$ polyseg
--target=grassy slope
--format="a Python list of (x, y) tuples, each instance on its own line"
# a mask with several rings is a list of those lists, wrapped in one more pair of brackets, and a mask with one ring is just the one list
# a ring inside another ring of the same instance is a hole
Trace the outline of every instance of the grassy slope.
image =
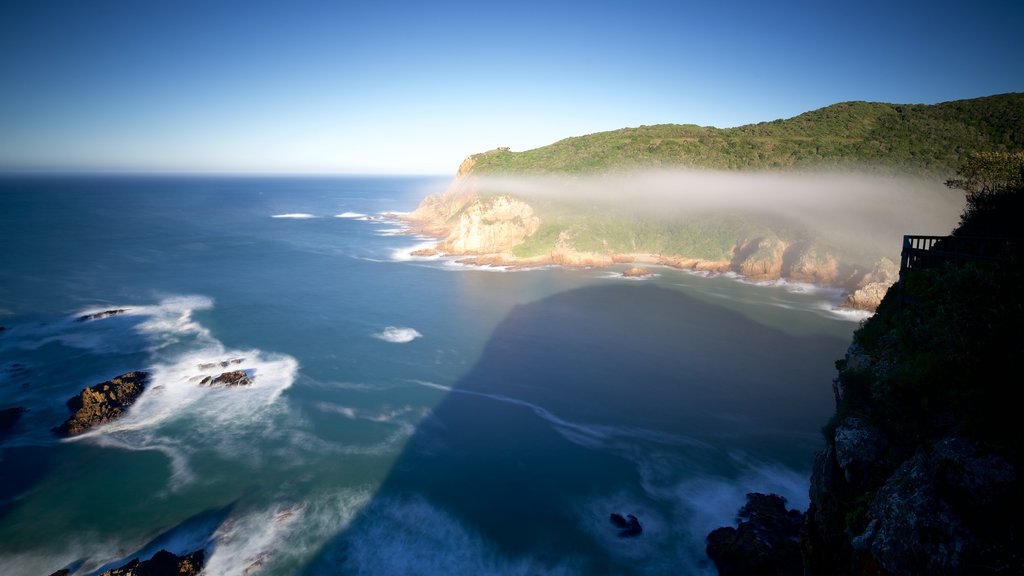
[(853, 167), (947, 177), (962, 163), (967, 153), (981, 151), (1010, 151), (1024, 149), (1024, 94), (1015, 93), (929, 105), (901, 105), (861, 102), (841, 103), (790, 118), (726, 129), (688, 125), (662, 125), (627, 128), (565, 139), (545, 147), (522, 152), (494, 151), (476, 155), (475, 174), (583, 173), (658, 167), (685, 167), (723, 169), (755, 169)]
[[(840, 103), (791, 118), (726, 129), (688, 125), (641, 126), (564, 139), (548, 146), (522, 152), (496, 150), (475, 155), (474, 173), (481, 175), (568, 174), (603, 173), (648, 168), (752, 169), (759, 170), (841, 168), (923, 175), (941, 181), (952, 175), (969, 153), (981, 151), (1008, 151), (1024, 149), (1024, 94), (1006, 94), (934, 105), (901, 105), (861, 102)], [(584, 206), (528, 199), (542, 218), (542, 228), (513, 252), (524, 257), (549, 253), (562, 231), (569, 230), (579, 251), (632, 253), (645, 252), (715, 260), (728, 260), (738, 240), (776, 237), (789, 243), (809, 241), (806, 232), (790, 222), (765, 222), (761, 216), (696, 214), (684, 219), (659, 220)], [(852, 254), (849, 247), (820, 246), (848, 262), (868, 265), (881, 254)], [(484, 195), (499, 191), (484, 189)]]

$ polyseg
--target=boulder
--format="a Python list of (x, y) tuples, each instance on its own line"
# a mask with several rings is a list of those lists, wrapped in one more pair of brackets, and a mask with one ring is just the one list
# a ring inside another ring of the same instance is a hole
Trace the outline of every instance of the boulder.
[(614, 526), (619, 529), (618, 536), (623, 538), (639, 536), (643, 530), (636, 516), (630, 514), (625, 517), (617, 513), (611, 513), (609, 519)]
[(150, 376), (147, 372), (136, 371), (127, 373), (91, 387), (87, 387), (78, 395), (68, 400), (67, 404), (72, 413), (71, 417), (53, 431), (60, 436), (67, 437), (81, 434), (96, 426), (109, 422), (122, 416), (143, 392)]
[(253, 380), (244, 370), (238, 370), (221, 373), (218, 377), (205, 377), (200, 383), (200, 385), (233, 387), (236, 386), (247, 386), (252, 384)]
[(706, 552), (717, 568), (720, 576), (743, 575), (801, 576), (804, 572), (799, 543), (800, 530), (803, 524), (803, 514), (796, 510), (787, 510), (785, 498), (772, 494), (749, 493), (747, 497), (747, 502), (738, 513), (739, 524), (736, 528), (726, 527), (716, 529), (708, 535)]

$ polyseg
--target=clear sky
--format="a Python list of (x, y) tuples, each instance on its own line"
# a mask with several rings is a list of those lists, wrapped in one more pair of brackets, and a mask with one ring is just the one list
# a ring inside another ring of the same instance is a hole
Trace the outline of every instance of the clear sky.
[(100, 170), (361, 173), (452, 173), (466, 155), (500, 146), (524, 151), (571, 136), (641, 124), (686, 123), (727, 127), (782, 118), (841, 101), (862, 100), (902, 103), (931, 103), (1024, 90), (1024, 1), (842, 1), (580, 1), (414, 2), (315, 0), (3, 0), (0, 4), (0, 170), (77, 169)]

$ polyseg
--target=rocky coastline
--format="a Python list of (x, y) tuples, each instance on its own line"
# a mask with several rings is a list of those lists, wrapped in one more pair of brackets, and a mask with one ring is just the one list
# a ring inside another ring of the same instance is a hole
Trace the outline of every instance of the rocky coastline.
[(80, 435), (95, 427), (121, 417), (143, 392), (150, 378), (150, 374), (146, 372), (134, 371), (116, 377), (91, 387), (87, 387), (78, 395), (68, 400), (67, 405), (72, 414), (64, 423), (52, 430), (59, 436), (68, 437)]
[(541, 218), (529, 203), (507, 194), (481, 196), (479, 182), (472, 172), (477, 158), (471, 155), (461, 164), (448, 188), (442, 193), (426, 197), (415, 210), (401, 218), (411, 233), (438, 238), (433, 248), (420, 248), (409, 253), (414, 257), (452, 256), (458, 264), (519, 269), (552, 266), (575, 268), (606, 268), (621, 265), (633, 266), (660, 266), (711, 274), (733, 273), (747, 280), (756, 282), (781, 280), (841, 289), (845, 295), (840, 307), (874, 312), (887, 290), (898, 278), (898, 265), (884, 257), (868, 267), (853, 266), (841, 261), (835, 256), (806, 242), (788, 243), (776, 237), (737, 238), (729, 259), (708, 259), (679, 254), (580, 250), (575, 244), (572, 231), (562, 230), (548, 253), (525, 257), (516, 255), (513, 250), (540, 229)]

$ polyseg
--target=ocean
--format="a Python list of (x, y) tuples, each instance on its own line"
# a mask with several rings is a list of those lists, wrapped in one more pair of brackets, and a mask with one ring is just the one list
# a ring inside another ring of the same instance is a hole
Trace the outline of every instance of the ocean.
[[(647, 279), (623, 278), (620, 269), (499, 269), (465, 266), (446, 258), (409, 256), (431, 239), (408, 235), (393, 214), (412, 210), (423, 196), (445, 189), (445, 178), (91, 176), (4, 176), (0, 186), (0, 409), (22, 406), (27, 412), (0, 442), (0, 573), (39, 576), (67, 567), (75, 574), (94, 574), (163, 548), (179, 554), (205, 547), (208, 574), (715, 574), (704, 554), (706, 533), (732, 522), (748, 491), (776, 492), (793, 507), (806, 508), (809, 468), (833, 406), (831, 379), (861, 316), (835, 310), (840, 293), (807, 285), (759, 283), (660, 267)], [(149, 370), (153, 380), (124, 417), (70, 440), (50, 432), (70, 415), (65, 402), (84, 388), (133, 370)], [(207, 387), (197, 383), (226, 369), (244, 369), (254, 382), (245, 387)], [(621, 537), (609, 514), (636, 515), (644, 530), (638, 537)], [(125, 313), (81, 322), (80, 316), (114, 309)]]

